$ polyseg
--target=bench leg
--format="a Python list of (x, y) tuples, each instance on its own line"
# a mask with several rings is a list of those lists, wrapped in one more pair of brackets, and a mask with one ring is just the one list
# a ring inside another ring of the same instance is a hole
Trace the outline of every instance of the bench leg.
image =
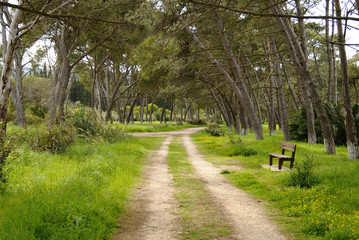
[(274, 165), (273, 164), (273, 158), (272, 160), (273, 156), (270, 156), (269, 163), (270, 166)]
[(294, 161), (290, 161), (290, 169), (292, 169), (294, 164)]
[(282, 159), (279, 159), (279, 163), (278, 168), (280, 171), (282, 169), (283, 161)]

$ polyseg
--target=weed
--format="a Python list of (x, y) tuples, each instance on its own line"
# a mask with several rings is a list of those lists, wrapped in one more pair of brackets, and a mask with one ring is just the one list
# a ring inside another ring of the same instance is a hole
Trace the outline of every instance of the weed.
[(239, 135), (236, 136), (233, 132), (228, 132), (227, 135), (229, 139), (229, 142), (232, 144), (238, 144), (242, 143), (242, 141)]
[(222, 169), (221, 174), (229, 174), (232, 173), (228, 170), (223, 170)]
[(224, 136), (225, 132), (219, 125), (215, 124), (208, 126), (205, 130), (205, 132), (209, 133), (213, 136)]
[(313, 186), (319, 182), (319, 178), (315, 176), (313, 172), (313, 160), (314, 162), (313, 156), (308, 155), (304, 155), (306, 159), (301, 162), (297, 162), (297, 163), (294, 168), (290, 175), (288, 184), (290, 185), (288, 186), (298, 186), (302, 188), (309, 188)]

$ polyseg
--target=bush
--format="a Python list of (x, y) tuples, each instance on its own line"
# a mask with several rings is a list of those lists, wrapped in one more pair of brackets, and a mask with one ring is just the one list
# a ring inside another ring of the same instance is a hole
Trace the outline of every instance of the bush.
[(33, 129), (33, 131), (29, 131), (27, 134), (26, 140), (29, 146), (32, 150), (39, 151), (49, 151), (53, 153), (59, 153), (63, 152), (72, 144), (73, 144), (76, 138), (76, 130), (71, 126), (63, 126), (59, 125), (61, 126), (57, 126), (49, 128), (41, 128)]
[(301, 163), (297, 163), (294, 168), (289, 177), (289, 186), (298, 186), (301, 188), (309, 188), (313, 186), (319, 182), (318, 178), (313, 174), (313, 157), (308, 155), (306, 155), (306, 159)]
[(120, 141), (126, 139), (124, 138), (128, 138), (127, 137), (126, 133), (125, 135), (121, 128), (115, 127), (117, 128), (113, 128), (106, 126), (104, 126), (100, 131), (100, 136), (106, 141), (110, 143), (112, 143)]
[(205, 132), (209, 133), (213, 136), (224, 136), (225, 132), (224, 131), (219, 125), (215, 124), (208, 126), (205, 130)]
[(80, 107), (76, 109), (75, 110), (73, 116), (67, 120), (68, 125), (73, 125), (77, 130), (77, 132), (81, 135), (85, 135), (84, 137), (89, 135), (93, 136), (99, 133), (101, 127), (98, 119), (96, 113), (90, 110), (86, 110), (85, 107)]
[(176, 123), (176, 125), (183, 125), (183, 122), (181, 120), (177, 120)]
[[(336, 145), (346, 145), (346, 140), (345, 125), (343, 120), (340, 114), (340, 104), (336, 107), (329, 103), (325, 103), (324, 105), (329, 119), (331, 128), (333, 132), (334, 138)], [(299, 141), (307, 141), (307, 131), (306, 112), (304, 107), (301, 107), (296, 113), (291, 115), (289, 127), (290, 131), (291, 139)], [(359, 137), (359, 103), (356, 103), (353, 107), (353, 114), (357, 129), (357, 137)], [(316, 121), (315, 122), (315, 129), (317, 136), (317, 143), (323, 143), (323, 139), (320, 125), (319, 120), (315, 116)]]
[(45, 118), (45, 114), (47, 113), (47, 108), (40, 106), (33, 106), (29, 108), (31, 112), (33, 115), (43, 119)]
[(188, 123), (195, 125), (205, 125), (206, 123), (206, 121), (202, 119), (192, 119), (194, 120), (189, 120)]

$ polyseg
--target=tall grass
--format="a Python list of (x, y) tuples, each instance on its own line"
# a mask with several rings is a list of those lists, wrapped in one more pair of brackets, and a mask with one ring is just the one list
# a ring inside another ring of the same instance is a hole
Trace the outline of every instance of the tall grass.
[[(239, 163), (247, 169), (240, 171), (233, 171), (226, 175), (235, 185), (253, 194), (257, 197), (268, 201), (284, 216), (286, 228), (295, 233), (298, 238), (339, 239), (359, 239), (359, 180), (357, 176), (359, 171), (359, 161), (348, 160), (347, 149), (343, 147), (336, 147), (337, 155), (327, 155), (322, 144), (312, 145), (302, 142), (290, 142), (297, 145), (296, 160), (295, 165), (306, 160), (306, 155), (313, 155), (313, 172), (319, 183), (312, 188), (303, 189), (289, 186), (290, 172), (272, 172), (268, 169), (264, 169), (260, 166), (269, 163), (268, 153), (280, 153), (279, 142), (283, 141), (283, 135), (279, 133), (271, 137), (265, 129), (265, 140), (257, 141), (252, 133), (247, 136), (241, 136), (241, 143), (231, 144), (228, 137), (211, 137), (203, 131), (192, 136), (202, 153), (213, 156), (207, 159), (216, 164)], [(242, 144), (247, 148), (254, 149), (258, 154), (247, 157), (241, 156), (228, 157), (233, 150), (238, 144)]]
[(64, 154), (53, 154), (46, 152), (36, 152), (29, 150), (25, 145), (13, 151), (7, 159), (5, 171), (7, 183), (0, 185), (0, 239), (101, 239), (108, 238), (115, 228), (117, 219), (127, 201), (129, 192), (140, 175), (140, 171), (148, 151), (158, 146), (160, 139), (143, 139), (129, 138), (118, 143), (110, 144), (87, 144), (79, 141), (67, 149)]

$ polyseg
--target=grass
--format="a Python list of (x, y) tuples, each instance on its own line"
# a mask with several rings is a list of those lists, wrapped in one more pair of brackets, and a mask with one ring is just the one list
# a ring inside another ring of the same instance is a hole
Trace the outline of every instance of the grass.
[[(325, 152), (323, 144), (311, 145), (301, 142), (291, 142), (297, 145), (296, 163), (302, 162), (306, 159), (306, 155), (311, 155), (314, 160), (314, 167), (313, 174), (318, 178), (319, 183), (311, 188), (288, 187), (288, 180), (291, 172), (272, 172), (268, 169), (264, 169), (260, 166), (269, 163), (268, 152), (280, 152), (279, 143), (283, 139), (283, 135), (279, 133), (271, 138), (265, 129), (265, 140), (257, 141), (252, 133), (247, 136), (240, 136), (241, 141), (233, 144), (233, 136), (211, 137), (203, 131), (193, 135), (193, 139), (203, 153), (210, 156), (206, 159), (218, 165), (231, 164), (241, 165), (246, 168), (242, 171), (231, 171), (226, 176), (236, 186), (247, 191), (260, 199), (269, 203), (269, 207), (275, 209), (278, 214), (276, 218), (286, 230), (294, 234), (297, 239), (359, 239), (359, 179), (357, 175), (359, 171), (359, 161), (348, 160), (346, 147), (336, 147), (337, 155), (329, 155)], [(256, 150), (256, 154), (249, 156), (233, 156), (233, 150), (239, 147), (236, 145), (244, 145), (240, 148)], [(290, 163), (285, 161), (285, 165)]]
[(178, 130), (187, 128), (200, 127), (197, 125), (195, 125), (187, 123), (183, 123), (182, 125), (178, 125), (175, 123), (167, 122), (167, 124), (160, 124), (157, 120), (156, 122), (150, 123), (145, 122), (141, 124), (140, 122), (136, 122), (133, 124), (128, 124), (126, 128), (126, 126), (126, 124), (123, 124), (116, 122), (112, 125), (121, 129), (127, 128), (124, 131), (129, 133), (134, 132), (162, 132)]
[(211, 200), (209, 195), (204, 188), (205, 184), (203, 180), (195, 176), (193, 167), (187, 159), (186, 151), (183, 145), (178, 142), (178, 137), (169, 145), (169, 154), (167, 159), (173, 179), (176, 191), (175, 196), (178, 202), (179, 208), (176, 213), (182, 218), (182, 231), (181, 233), (182, 239), (191, 239), (195, 240), (202, 239), (223, 239), (231, 233), (230, 227), (225, 224), (218, 211)]
[(160, 139), (143, 139), (129, 138), (120, 142), (112, 144), (107, 143), (93, 145), (77, 142), (73, 145), (63, 154), (53, 154), (46, 152), (34, 152), (23, 146), (13, 151), (7, 159), (6, 169), (7, 183), (0, 185), (0, 239), (93, 239), (107, 239), (115, 229), (118, 218), (122, 212), (129, 193), (134, 184), (138, 180), (143, 163), (149, 150), (156, 148), (160, 144)]

